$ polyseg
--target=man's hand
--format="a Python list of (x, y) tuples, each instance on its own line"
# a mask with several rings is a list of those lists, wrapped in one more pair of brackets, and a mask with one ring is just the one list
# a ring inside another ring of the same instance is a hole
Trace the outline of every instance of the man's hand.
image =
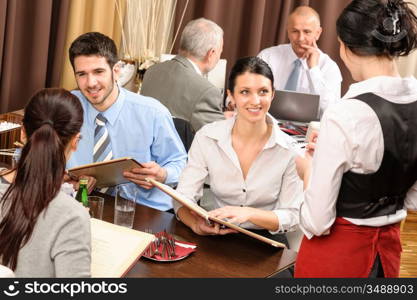
[(153, 188), (153, 185), (145, 180), (145, 178), (151, 178), (162, 183), (164, 183), (166, 179), (167, 175), (167, 171), (155, 162), (152, 161), (147, 163), (142, 163), (143, 167), (135, 168), (132, 169), (123, 173), (124, 177), (129, 180), (143, 188), (148, 189)]
[(310, 69), (318, 65), (320, 55), (316, 41), (313, 41), (313, 45), (312, 46), (308, 45), (301, 45), (305, 50), (306, 48), (306, 50), (302, 58), (305, 58), (307, 61), (307, 65), (308, 65)]

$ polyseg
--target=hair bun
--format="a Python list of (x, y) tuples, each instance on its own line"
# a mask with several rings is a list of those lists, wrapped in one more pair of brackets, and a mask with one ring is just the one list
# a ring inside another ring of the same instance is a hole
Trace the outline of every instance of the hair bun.
[(359, 55), (369, 55), (395, 57), (407, 55), (417, 47), (417, 17), (406, 2), (402, 0), (353, 0), (344, 10), (338, 19), (337, 24), (337, 31), (339, 37), (351, 51)]

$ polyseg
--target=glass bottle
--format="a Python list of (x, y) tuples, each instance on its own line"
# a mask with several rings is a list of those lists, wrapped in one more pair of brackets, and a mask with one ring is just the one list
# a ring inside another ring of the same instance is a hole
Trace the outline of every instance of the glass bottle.
[(80, 179), (79, 182), (79, 188), (78, 190), (75, 198), (80, 202), (86, 207), (88, 206), (88, 188), (87, 190), (88, 179)]

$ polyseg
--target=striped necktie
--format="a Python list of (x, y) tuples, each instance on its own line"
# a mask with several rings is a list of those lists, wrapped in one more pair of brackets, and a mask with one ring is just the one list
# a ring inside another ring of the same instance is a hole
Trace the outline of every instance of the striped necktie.
[(301, 63), (300, 59), (296, 59), (293, 63), (294, 65), (293, 69), (288, 79), (284, 89), (287, 90), (291, 90), (296, 91), (298, 83), (299, 76), (301, 67)]
[(113, 156), (112, 153), (110, 137), (106, 126), (107, 120), (101, 113), (96, 116), (96, 125), (94, 136), (94, 143), (93, 158), (94, 162), (106, 161), (111, 160)]
[[(113, 157), (112, 153), (110, 137), (106, 126), (107, 120), (100, 112), (96, 118), (96, 126), (94, 136), (94, 141), (93, 158), (94, 162), (107, 161), (112, 159)], [(113, 188), (105, 187), (98, 190), (102, 193), (112, 194)]]

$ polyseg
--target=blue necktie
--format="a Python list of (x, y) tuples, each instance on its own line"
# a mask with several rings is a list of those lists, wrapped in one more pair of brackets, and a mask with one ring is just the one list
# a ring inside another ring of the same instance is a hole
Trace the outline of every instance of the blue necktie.
[(300, 59), (296, 59), (293, 63), (294, 65), (293, 69), (288, 79), (284, 89), (287, 90), (291, 90), (295, 91), (297, 88), (300, 71), (301, 67), (301, 63)]

